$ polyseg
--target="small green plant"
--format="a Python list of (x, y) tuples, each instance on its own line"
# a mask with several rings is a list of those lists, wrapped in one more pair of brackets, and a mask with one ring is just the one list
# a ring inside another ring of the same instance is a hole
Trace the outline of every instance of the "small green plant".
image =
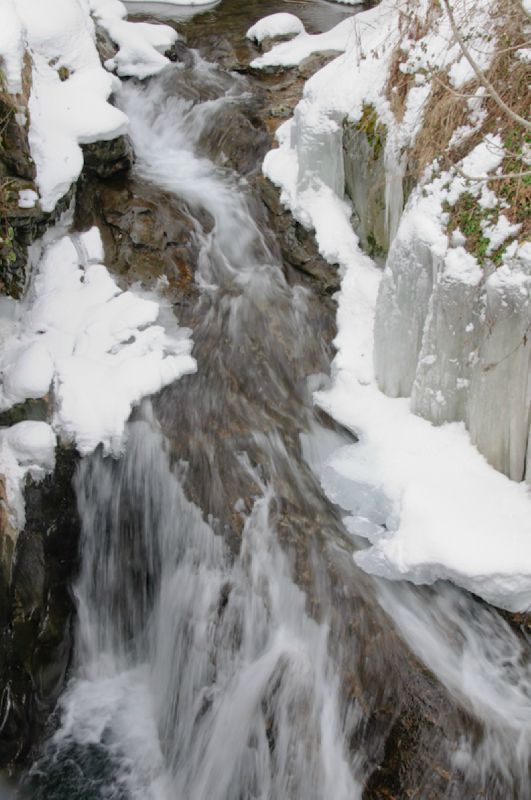
[(528, 238), (531, 225), (531, 174), (524, 174), (529, 171), (529, 154), (531, 150), (531, 134), (515, 126), (514, 128), (507, 132), (504, 138), (504, 143), (506, 154), (502, 164), (503, 174), (520, 176), (500, 181), (498, 186), (491, 186), (505, 203), (508, 208), (507, 215), (511, 221), (521, 224), (520, 239)]
[[(491, 225), (497, 221), (499, 213), (499, 208), (485, 208), (481, 206), (477, 198), (470, 192), (464, 192), (452, 207), (446, 200), (443, 204), (443, 210), (449, 214), (449, 219), (447, 228), (449, 235), (458, 229), (466, 239), (466, 250), (474, 255), (480, 264), (484, 264), (491, 240), (485, 235), (483, 227), (486, 222)], [(499, 262), (505, 248), (501, 246), (496, 253), (496, 258), (492, 257), (492, 260)]]

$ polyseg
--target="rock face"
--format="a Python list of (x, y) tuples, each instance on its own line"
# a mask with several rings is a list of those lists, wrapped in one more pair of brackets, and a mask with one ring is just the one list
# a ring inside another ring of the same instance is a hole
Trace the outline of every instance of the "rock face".
[(124, 135), (111, 140), (96, 142), (82, 146), (85, 170), (92, 172), (102, 178), (106, 178), (110, 176), (125, 170), (129, 170), (133, 161), (133, 155), (130, 143)]
[(25, 285), (26, 275), (26, 246), (44, 230), (43, 223), (46, 216), (36, 208), (23, 209), (19, 207), (19, 192), (23, 190), (35, 190), (35, 166), (31, 157), (28, 137), (29, 119), (27, 106), (31, 87), (31, 62), (26, 58), (22, 78), (23, 88), (20, 95), (9, 95), (4, 89), (0, 90), (0, 276), (0, 290), (5, 293), (14, 297), (19, 297)]
[(270, 215), (270, 223), (276, 234), (283, 259), (298, 272), (304, 274), (310, 279), (314, 289), (321, 293), (330, 294), (338, 290), (340, 285), (340, 278), (338, 272), (332, 269), (319, 253), (313, 232), (307, 230), (294, 219), (290, 212), (282, 207), (279, 190), (266, 178), (260, 178), (259, 183), (261, 195)]
[(361, 121), (356, 124), (347, 119), (343, 121), (343, 156), (346, 194), (352, 201), (354, 212), (352, 223), (363, 248), (373, 257), (381, 256), (387, 252), (389, 245), (389, 237), (386, 218), (385, 189), (386, 180), (384, 154), (386, 134), (384, 126), (376, 124), (374, 112), (370, 109), (365, 111)]
[(3, 553), (7, 554), (6, 547), (12, 541), (12, 567), (3, 570), (1, 590), (2, 625), (0, 651), (0, 683), (2, 687), (0, 726), (0, 765), (5, 766), (21, 760), (42, 730), (63, 686), (71, 650), (71, 621), (74, 605), (69, 586), (77, 567), (79, 528), (72, 478), (77, 457), (72, 450), (58, 450), (56, 472), (39, 484), (29, 483), (26, 493), (26, 527), (14, 544), (6, 529), (4, 515), (0, 518)]

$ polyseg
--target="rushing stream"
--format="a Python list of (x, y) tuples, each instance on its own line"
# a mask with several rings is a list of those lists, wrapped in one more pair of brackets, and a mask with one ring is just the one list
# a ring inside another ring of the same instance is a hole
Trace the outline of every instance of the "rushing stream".
[(177, 197), (189, 211), (200, 252), (195, 279), (200, 291), (194, 307), (179, 309), (180, 320), (191, 327), (198, 370), (138, 409), (129, 424), (126, 452), (118, 461), (96, 453), (81, 462), (75, 481), (82, 527), (82, 568), (75, 587), (78, 609), (75, 663), (56, 715), (56, 726), (26, 779), (21, 796), (38, 800), (152, 800), (354, 800), (358, 797), (407, 797), (387, 773), (388, 795), (368, 779), (386, 760), (390, 742), (401, 736), (419, 798), (525, 798), (531, 796), (531, 673), (528, 643), (494, 610), (447, 585), (428, 591), (372, 581), (355, 567), (339, 513), (323, 496), (315, 473), (327, 449), (349, 439), (314, 412), (310, 393), (329, 369), (330, 354), (317, 301), (307, 288), (287, 281), (272, 235), (248, 183), (210, 157), (209, 144), (233, 107), (247, 101), (251, 89), (246, 79), (220, 71), (196, 55), (194, 66), (173, 66), (144, 85), (127, 82), (117, 100), (130, 117), (138, 177)]

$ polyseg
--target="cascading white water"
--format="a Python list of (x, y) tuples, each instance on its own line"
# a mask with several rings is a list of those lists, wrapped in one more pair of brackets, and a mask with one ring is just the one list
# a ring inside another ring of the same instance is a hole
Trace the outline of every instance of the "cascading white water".
[[(60, 726), (48, 745), (45, 771), (53, 776), (52, 762), (62, 771), (57, 797), (68, 788), (74, 797), (85, 797), (81, 783), (89, 785), (87, 797), (211, 800), (292, 798), (352, 800), (360, 795), (346, 751), (340, 708), (337, 675), (328, 654), (328, 627), (307, 615), (305, 595), (293, 582), (287, 560), (277, 540), (269, 510), (276, 494), (243, 452), (239, 458), (241, 469), (257, 490), (249, 513), (242, 501), (233, 512), (242, 529), (240, 553), (236, 558), (185, 495), (179, 479), (179, 466), (171, 467), (167, 445), (149, 405), (145, 405), (139, 419), (129, 424), (126, 450), (119, 462), (95, 454), (81, 463), (76, 482), (82, 530), (82, 571), (76, 586), (78, 617), (75, 674), (60, 703)], [(139, 175), (180, 196), (192, 207), (208, 211), (214, 224), (206, 234), (198, 230), (202, 246), (197, 278), (206, 293), (215, 293), (222, 284), (216, 313), (226, 321), (225, 334), (236, 339), (256, 311), (274, 302), (291, 307), (287, 320), (294, 330), (301, 307), (286, 282), (233, 179), (196, 152), (198, 140), (220, 105), (233, 102), (233, 88), (220, 98), (196, 102), (169, 94), (163, 79), (147, 87), (125, 86), (121, 99), (129, 115)], [(206, 63), (197, 63), (203, 87), (220, 89), (218, 75)], [(82, 778), (67, 766), (82, 758)]]
[[(76, 587), (78, 610), (76, 653), (72, 679), (60, 703), (58, 726), (32, 773), (41, 780), (31, 800), (302, 800), (356, 800), (370, 770), (352, 750), (351, 734), (368, 722), (361, 704), (342, 705), (339, 668), (329, 654), (328, 597), (319, 598), (325, 621), (317, 622), (307, 613), (307, 598), (292, 578), (292, 565), (278, 542), (274, 510), (282, 483), (286, 494), (309, 494), (300, 465), (294, 463), (276, 421), (290, 424), (291, 402), (307, 429), (318, 431), (305, 442), (306, 457), (316, 471), (331, 437), (309, 422), (311, 410), (301, 404), (296, 378), (299, 356), (308, 345), (305, 290), (289, 288), (250, 210), (245, 185), (200, 153), (202, 140), (215, 125), (219, 111), (238, 102), (247, 87), (197, 59), (193, 80), (176, 67), (144, 87), (131, 83), (123, 87), (119, 100), (131, 119), (137, 175), (182, 198), (197, 213), (196, 230), (201, 246), (196, 279), (209, 303), (201, 305), (193, 335), (198, 347), (198, 370), (184, 395), (190, 407), (171, 407), (171, 423), (178, 429), (186, 414), (187, 435), (202, 443), (208, 468), (196, 478), (204, 496), (229, 501), (213, 453), (234, 419), (245, 429), (244, 446), (234, 454), (243, 495), (231, 503), (232, 523), (240, 539), (237, 555), (221, 535), (209, 505), (202, 509), (188, 497), (187, 464), (178, 461), (148, 402), (129, 424), (126, 452), (118, 462), (95, 454), (82, 461), (76, 481), (82, 528), (82, 569)], [(461, 746), (452, 756), (456, 770), (488, 789), (487, 797), (506, 800), (529, 792), (529, 696), (524, 681), (529, 666), (518, 640), (497, 616), (470, 599), (463, 608), (452, 597), (383, 585), (378, 598), (408, 644), (462, 706), (479, 720), (486, 734), (470, 739), (464, 723)], [(369, 678), (381, 687), (389, 676), (375, 674)], [(209, 429), (216, 412), (224, 425)], [(485, 691), (469, 683), (478, 674)], [(286, 408), (276, 409), (274, 398), (284, 398)]]
[(242, 514), (243, 527), (241, 556), (235, 560), (184, 494), (149, 406), (145, 406), (143, 418), (130, 423), (126, 453), (119, 462), (96, 455), (83, 461), (76, 481), (82, 525), (83, 568), (76, 590), (79, 612), (76, 676), (61, 702), (61, 726), (51, 742), (55, 760), (77, 747), (96, 746), (112, 764), (112, 784), (100, 786), (95, 778), (90, 797), (231, 799), (250, 798), (356, 798), (359, 794), (345, 755), (338, 704), (337, 679), (327, 652), (328, 628), (307, 617), (304, 594), (294, 584), (268, 515), (273, 493), (242, 455), (242, 468), (250, 470), (259, 490), (250, 515)]

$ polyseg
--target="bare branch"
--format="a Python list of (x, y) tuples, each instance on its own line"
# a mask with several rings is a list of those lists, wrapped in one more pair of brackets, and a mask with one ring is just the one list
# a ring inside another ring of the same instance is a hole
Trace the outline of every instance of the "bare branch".
[(512, 119), (527, 130), (531, 130), (531, 123), (527, 120), (514, 112), (502, 99), (492, 84), (487, 78), (472, 56), (469, 49), (459, 31), (451, 8), (448, 0), (442, 0), (446, 10), (454, 36), (460, 47), (463, 54), (474, 71), (481, 84), (486, 88), (490, 95), (501, 109)]
[(467, 180), (474, 181), (487, 182), (497, 180), (512, 179), (516, 179), (528, 177), (531, 177), (531, 170), (517, 173), (504, 173), (488, 176), (471, 176), (463, 172), (459, 167), (455, 166), (456, 172), (462, 177)]

